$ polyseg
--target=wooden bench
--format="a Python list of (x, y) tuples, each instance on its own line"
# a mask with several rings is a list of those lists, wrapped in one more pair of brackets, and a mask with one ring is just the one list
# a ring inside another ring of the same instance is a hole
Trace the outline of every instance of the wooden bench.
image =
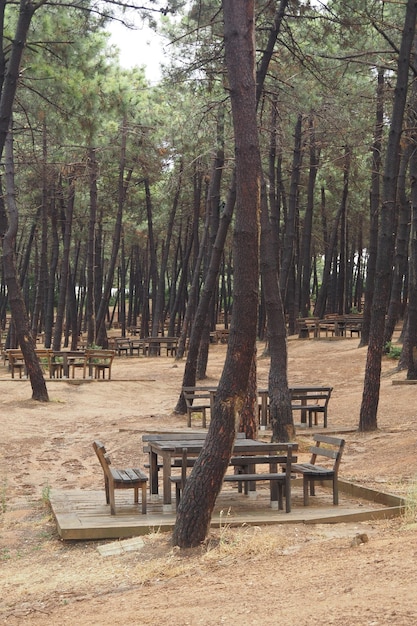
[(114, 349), (118, 356), (120, 356), (124, 353), (127, 356), (131, 354), (131, 343), (129, 338), (119, 337), (118, 337), (114, 339)]
[[(304, 505), (307, 506), (309, 501), (309, 491), (311, 496), (315, 496), (315, 482), (332, 481), (333, 489), (333, 501), (334, 505), (338, 505), (338, 472), (345, 444), (345, 440), (340, 438), (332, 437), (325, 435), (317, 434), (313, 437), (315, 444), (310, 448), (311, 458), (310, 463), (293, 464), (292, 471), (303, 476), (303, 493)], [(316, 464), (317, 457), (334, 461), (332, 467)]]
[(97, 379), (102, 377), (104, 380), (106, 369), (108, 372), (108, 379), (111, 380), (111, 368), (115, 353), (115, 350), (93, 349), (87, 349), (85, 352), (83, 370), (83, 378), (86, 378), (87, 372), (87, 368), (90, 377)]
[(307, 387), (303, 388), (299, 388), (290, 388), (291, 400), (291, 407), (293, 411), (301, 411), (301, 423), (307, 423), (310, 428), (314, 425), (318, 426), (318, 414), (323, 413), (323, 427), (327, 429), (328, 419), (327, 414), (329, 401), (333, 387)]
[[(310, 427), (314, 425), (318, 425), (318, 414), (323, 413), (323, 425), (326, 429), (328, 421), (328, 405), (333, 387), (309, 386), (289, 387), (291, 399), (291, 407), (293, 411), (301, 410), (301, 423), (306, 423)], [(267, 389), (260, 389), (258, 392), (259, 399), (258, 406), (258, 419), (261, 430), (264, 430), (270, 422), (269, 394)]]
[(202, 427), (206, 429), (207, 423), (207, 410), (211, 408), (213, 394), (216, 388), (214, 387), (190, 387), (186, 386), (182, 388), (187, 410), (187, 426), (191, 427), (192, 414), (197, 413), (201, 414), (202, 422)]
[[(266, 456), (255, 456), (248, 455), (236, 457), (232, 457), (230, 464), (239, 467), (238, 471), (232, 474), (225, 474), (222, 482), (236, 482), (240, 484), (240, 492), (242, 483), (245, 488), (245, 494), (249, 494), (249, 485), (262, 481), (263, 482), (268, 481), (270, 484), (270, 495), (271, 507), (283, 510), (283, 497), (285, 494), (286, 508), (288, 514), (291, 510), (291, 487), (292, 467), (295, 459), (292, 454), (293, 448), (292, 444), (277, 444), (277, 452), (281, 451), (285, 449), (285, 454), (273, 454)], [(176, 506), (178, 506), (187, 477), (188, 458), (187, 453), (187, 448), (183, 448), (181, 460), (181, 474), (177, 476), (171, 476), (170, 481), (175, 484), (176, 492)], [(258, 464), (267, 464), (271, 467), (269, 472), (255, 473), (255, 467)], [(278, 464), (282, 470), (278, 471)]]
[(223, 344), (228, 343), (229, 331), (229, 329), (223, 329), (217, 329), (213, 331), (210, 332), (210, 342), (216, 344), (221, 343)]
[(363, 315), (359, 314), (348, 314), (344, 316), (344, 335), (347, 336), (348, 331), (352, 338), (354, 334), (358, 337), (362, 336), (361, 335), (363, 322)]
[(93, 446), (102, 467), (104, 474), (105, 483), (106, 503), (110, 505), (110, 510), (112, 515), (116, 515), (115, 500), (115, 489), (134, 489), (134, 501), (137, 505), (139, 501), (138, 494), (140, 488), (142, 492), (142, 514), (146, 514), (147, 506), (147, 497), (146, 493), (148, 476), (140, 469), (116, 469), (112, 468), (110, 458), (103, 444), (99, 441), (94, 441)]
[(305, 318), (297, 318), (298, 333), (298, 337), (302, 339), (310, 339), (310, 334), (312, 331), (314, 339), (317, 336), (319, 319), (316, 317), (309, 317)]
[(166, 350), (166, 356), (175, 356), (177, 351), (178, 343), (178, 337), (161, 337), (148, 337), (144, 339), (144, 354), (148, 356), (161, 356), (161, 350), (164, 349)]
[[(5, 359), (8, 360), (12, 378), (15, 378), (15, 369), (18, 373), (20, 378), (22, 378), (22, 374), (26, 374), (26, 367), (23, 354), (21, 349), (9, 349), (5, 351)], [(35, 353), (38, 357), (41, 365), (46, 367), (50, 371), (53, 352), (49, 349), (35, 349)]]

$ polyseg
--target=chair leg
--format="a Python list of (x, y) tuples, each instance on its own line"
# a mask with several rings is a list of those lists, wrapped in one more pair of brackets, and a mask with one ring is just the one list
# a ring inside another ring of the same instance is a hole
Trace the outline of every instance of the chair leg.
[(283, 510), (283, 487), (282, 483), (277, 483), (278, 491), (278, 508), (279, 510)]
[(202, 410), (202, 427), (205, 428), (206, 428), (206, 410), (204, 407)]
[(140, 488), (136, 487), (134, 489), (134, 503), (137, 504), (138, 504), (139, 500), (139, 489)]
[(337, 476), (334, 476), (333, 479), (333, 503), (334, 505), (338, 505), (338, 483)]
[(309, 501), (309, 480), (307, 476), (303, 476), (303, 500), (304, 506), (307, 506)]
[(115, 497), (114, 486), (109, 484), (109, 491), (110, 507), (111, 515), (116, 515), (115, 501)]
[(147, 485), (148, 484), (144, 483), (142, 485), (142, 514), (144, 514), (145, 515), (147, 511)]

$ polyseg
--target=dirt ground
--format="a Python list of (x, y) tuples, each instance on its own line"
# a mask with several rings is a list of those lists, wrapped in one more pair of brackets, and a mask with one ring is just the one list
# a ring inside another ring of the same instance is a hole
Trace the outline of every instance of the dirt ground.
[[(406, 495), (411, 503), (404, 518), (364, 523), (309, 526), (300, 524), (231, 529), (227, 525), (211, 533), (205, 546), (186, 552), (171, 548), (170, 535), (156, 531), (146, 537), (143, 550), (103, 557), (96, 548), (106, 542), (63, 543), (59, 538), (47, 502), (50, 488), (102, 489), (102, 474), (90, 443), (98, 437), (106, 444), (116, 465), (145, 462), (141, 440), (142, 433), (185, 426), (185, 418), (172, 414), (181, 384), (184, 365), (169, 358), (115, 357), (111, 383), (70, 384), (64, 381), (48, 382), (49, 404), (34, 403), (28, 381), (11, 381), (7, 370), (0, 364), (1, 435), (0, 440), (0, 623), (40, 625), (63, 623), (74, 625), (151, 625), (162, 624), (215, 626), (225, 624), (268, 626), (283, 623), (306, 626), (312, 623), (349, 626), (416, 625), (417, 531), (415, 507), (417, 488), (417, 385), (392, 385), (394, 379), (404, 379), (406, 374), (395, 372), (396, 362), (388, 359), (383, 364), (377, 433), (348, 433), (340, 477), (389, 492)], [(329, 427), (358, 425), (366, 350), (357, 348), (357, 340), (299, 340), (289, 338), (289, 384), (321, 384), (335, 387), (329, 406)], [(207, 385), (216, 382), (221, 372), (226, 347), (221, 345), (210, 348)], [(269, 360), (262, 356), (262, 344), (258, 352), (258, 385), (267, 385)], [(368, 540), (358, 545), (354, 537), (363, 533)]]

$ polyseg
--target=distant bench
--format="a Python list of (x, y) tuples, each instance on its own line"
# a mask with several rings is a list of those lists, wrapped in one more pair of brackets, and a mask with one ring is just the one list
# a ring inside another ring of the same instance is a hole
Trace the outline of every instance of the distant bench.
[[(301, 411), (301, 424), (306, 423), (310, 429), (313, 425), (318, 425), (318, 413), (323, 414), (323, 427), (327, 428), (328, 418), (327, 414), (329, 401), (334, 387), (316, 386), (296, 386), (288, 388), (291, 396), (291, 407), (292, 411)], [(259, 409), (259, 420), (261, 429), (265, 429), (270, 422), (269, 393), (267, 389), (257, 391), (260, 398)]]
[(200, 414), (202, 419), (202, 427), (206, 429), (207, 423), (207, 410), (212, 408), (216, 387), (210, 386), (183, 386), (182, 390), (186, 404), (187, 414), (187, 426), (191, 427), (192, 414), (194, 413)]
[[(301, 423), (306, 423), (310, 429), (313, 425), (318, 425), (318, 415), (323, 414), (323, 427), (327, 429), (328, 419), (328, 406), (333, 388), (329, 386), (295, 386), (289, 388), (291, 396), (291, 405), (292, 411), (301, 411)], [(182, 389), (186, 405), (187, 413), (187, 426), (191, 427), (193, 414), (200, 414), (202, 419), (202, 427), (207, 428), (207, 411), (212, 410), (217, 387), (213, 386), (184, 386)], [(265, 428), (270, 421), (269, 408), (269, 395), (267, 389), (257, 391), (260, 398), (259, 411), (259, 420), (261, 428)]]
[[(23, 354), (21, 349), (7, 349), (4, 354), (4, 359), (8, 361), (12, 378), (15, 378), (15, 371), (19, 373), (19, 378), (22, 378), (22, 374), (26, 374), (26, 366)], [(51, 361), (53, 354), (52, 350), (48, 349), (35, 349), (35, 352), (41, 364), (46, 366), (46, 368), (50, 370)]]
[(327, 429), (327, 411), (330, 398), (333, 387), (309, 387), (301, 388), (290, 388), (291, 398), (291, 405), (292, 411), (301, 411), (301, 423), (307, 423), (310, 428), (314, 425), (318, 425), (318, 413), (323, 414), (323, 427)]

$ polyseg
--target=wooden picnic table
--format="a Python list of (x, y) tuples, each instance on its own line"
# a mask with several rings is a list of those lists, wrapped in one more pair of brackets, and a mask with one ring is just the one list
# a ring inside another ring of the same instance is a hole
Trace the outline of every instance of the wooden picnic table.
[[(142, 438), (146, 445), (146, 449), (149, 453), (150, 479), (150, 484), (151, 496), (155, 496), (159, 494), (158, 473), (158, 458), (162, 461), (163, 482), (163, 510), (168, 511), (172, 509), (171, 481), (172, 460), (175, 458), (182, 458), (183, 450), (186, 449), (188, 458), (192, 457), (197, 458), (201, 451), (205, 440), (206, 433), (193, 434), (189, 433), (187, 437), (181, 434), (175, 435), (168, 439), (161, 439), (146, 435)], [(262, 463), (265, 463), (264, 457), (270, 452), (276, 451), (278, 445), (282, 446), (284, 444), (268, 443), (242, 437), (236, 437), (233, 450), (233, 456), (250, 455), (254, 465), (256, 463), (252, 457), (262, 456)], [(295, 450), (297, 445), (292, 444), (287, 445), (292, 445)]]
[(123, 353), (132, 356), (135, 351), (137, 352), (138, 356), (161, 356), (162, 351), (168, 356), (175, 356), (177, 351), (178, 341), (179, 341), (178, 337), (163, 336), (141, 338), (135, 336), (131, 337), (120, 337), (114, 338), (114, 347), (119, 357)]
[(309, 338), (312, 331), (313, 337), (317, 339), (321, 338), (324, 334), (325, 338), (332, 337), (347, 337), (349, 332), (351, 338), (354, 335), (360, 336), (362, 331), (363, 315), (359, 314), (346, 314), (342, 315), (336, 314), (328, 314), (322, 319), (313, 317), (307, 318), (300, 318), (297, 320), (299, 328), (299, 338)]

